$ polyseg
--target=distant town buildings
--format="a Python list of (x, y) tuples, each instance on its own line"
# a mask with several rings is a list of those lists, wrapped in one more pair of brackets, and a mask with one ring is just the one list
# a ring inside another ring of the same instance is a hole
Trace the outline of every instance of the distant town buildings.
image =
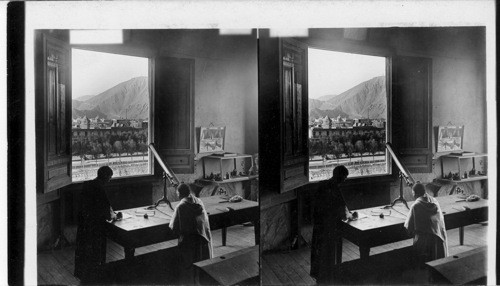
[(98, 116), (94, 118), (88, 118), (87, 116), (83, 116), (72, 120), (72, 139), (73, 143), (79, 140), (83, 137), (87, 137), (93, 135), (101, 136), (112, 135), (120, 135), (125, 132), (137, 131), (139, 129), (148, 129), (148, 120), (130, 119), (103, 119)]
[(337, 118), (331, 118), (327, 116), (310, 121), (309, 126), (309, 138), (313, 141), (321, 141), (325, 139), (332, 139), (336, 136), (344, 137), (347, 136), (348, 132), (353, 135), (360, 134), (371, 131), (376, 132), (386, 131), (386, 121), (383, 119), (354, 119), (344, 118), (339, 115)]

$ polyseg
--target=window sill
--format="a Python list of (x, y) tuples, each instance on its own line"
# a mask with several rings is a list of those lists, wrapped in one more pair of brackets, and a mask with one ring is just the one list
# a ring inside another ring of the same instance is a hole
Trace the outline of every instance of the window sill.
[[(108, 185), (110, 187), (112, 187), (120, 185), (124, 185), (142, 183), (151, 183), (156, 182), (160, 179), (162, 179), (154, 175), (150, 174), (148, 175), (135, 176), (116, 178), (112, 178)], [(75, 182), (71, 184), (73, 188), (74, 187), (78, 187), (82, 185), (87, 181), (78, 181), (80, 182)]]
[[(394, 181), (398, 178), (393, 175), (389, 174), (385, 174), (383, 175), (377, 175), (361, 177), (349, 178), (342, 184), (342, 186), (349, 187), (351, 186), (362, 185), (369, 183), (371, 184), (375, 183), (389, 183)], [(321, 181), (310, 181), (307, 185), (316, 183)]]
[(388, 183), (392, 182), (396, 179), (393, 175), (389, 174), (385, 174), (383, 175), (379, 175), (367, 177), (348, 178), (343, 184), (343, 185), (347, 187), (352, 186), (361, 185), (369, 183), (371, 184), (382, 183)]

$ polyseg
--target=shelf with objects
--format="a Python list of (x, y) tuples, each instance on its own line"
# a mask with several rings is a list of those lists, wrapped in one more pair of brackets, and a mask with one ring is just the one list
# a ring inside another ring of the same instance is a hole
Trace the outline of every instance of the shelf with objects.
[[(196, 180), (196, 182), (205, 186), (210, 185), (217, 187), (213, 190), (210, 195), (232, 195), (240, 193), (237, 189), (241, 188), (243, 189), (241, 195), (245, 198), (252, 199), (252, 191), (255, 187), (250, 182), (258, 179), (258, 172), (256, 164), (254, 164), (254, 160), (256, 160), (253, 155), (224, 152), (205, 156), (202, 158), (203, 174), (203, 178)], [(242, 183), (242, 186), (237, 186), (236, 183)]]
[[(458, 184), (477, 181), (481, 181), (481, 187), (484, 187), (484, 184), (488, 178), (487, 173), (487, 159), (488, 155), (486, 153), (464, 152), (460, 152), (456, 153), (452, 153), (441, 156), (441, 164), (442, 178), (435, 179), (438, 182), (444, 184), (452, 184), (454, 185), (450, 192), (450, 195), (454, 193), (457, 188)], [(454, 167), (444, 166), (451, 161)]]

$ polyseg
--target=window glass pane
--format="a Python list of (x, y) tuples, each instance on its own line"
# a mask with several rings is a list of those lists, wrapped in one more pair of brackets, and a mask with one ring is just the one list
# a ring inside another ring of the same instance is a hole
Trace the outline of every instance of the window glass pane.
[(144, 58), (89, 51), (76, 49), (72, 49), (72, 165), (72, 175), (73, 181), (89, 180), (96, 177), (98, 168), (108, 164), (114, 171), (114, 178), (119, 177), (149, 174), (148, 138), (149, 110), (149, 96), (148, 59)]
[(339, 165), (345, 165), (349, 171), (349, 177), (369, 176), (387, 174), (388, 166), (385, 150), (387, 118), (386, 57), (380, 57), (338, 52), (309, 48), (308, 53), (309, 109), (309, 171), (310, 181), (324, 180), (331, 177), (333, 168)]

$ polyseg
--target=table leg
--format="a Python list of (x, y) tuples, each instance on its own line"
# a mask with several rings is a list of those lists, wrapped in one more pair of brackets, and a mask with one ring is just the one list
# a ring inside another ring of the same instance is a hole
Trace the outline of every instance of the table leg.
[(464, 227), (459, 227), (459, 239), (460, 245), (463, 245), (464, 243)]
[(196, 269), (194, 269), (195, 274), (194, 285), (201, 285), (200, 276), (200, 272), (201, 270), (197, 267), (192, 266)]
[(337, 240), (336, 247), (336, 264), (340, 264), (342, 263), (342, 259), (343, 243), (343, 239), (341, 238)]
[(362, 246), (359, 247), (360, 255), (360, 259), (365, 259), (369, 257), (370, 247)]
[(125, 259), (126, 260), (130, 260), (134, 258), (135, 248), (132, 248), (124, 247)]
[(255, 244), (258, 245), (259, 245), (260, 241), (260, 222), (261, 221), (257, 220), (253, 222), (254, 228)]
[(222, 233), (222, 246), (226, 246), (227, 232), (227, 228), (225, 227), (221, 229)]

